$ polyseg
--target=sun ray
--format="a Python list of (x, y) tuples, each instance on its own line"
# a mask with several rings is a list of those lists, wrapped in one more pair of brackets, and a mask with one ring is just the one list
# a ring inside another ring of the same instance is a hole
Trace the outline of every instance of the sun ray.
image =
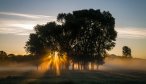
[(55, 73), (58, 77), (60, 75), (61, 71), (61, 70), (63, 67), (63, 65), (64, 67), (67, 62), (67, 58), (66, 53), (61, 54), (57, 51), (53, 51), (55, 52), (49, 52), (46, 57), (45, 55), (44, 58), (43, 58), (41, 63), (38, 68), (39, 71), (43, 73), (44, 73), (49, 70), (55, 71)]

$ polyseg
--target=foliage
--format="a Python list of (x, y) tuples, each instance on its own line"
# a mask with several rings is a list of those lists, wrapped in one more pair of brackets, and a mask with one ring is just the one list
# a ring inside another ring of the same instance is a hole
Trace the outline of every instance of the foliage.
[(58, 52), (59, 48), (59, 41), (61, 37), (60, 35), (61, 31), (61, 26), (56, 24), (55, 22), (51, 22), (49, 23), (45, 24), (47, 25), (39, 25), (35, 26), (35, 29), (36, 33), (34, 33), (30, 34), (29, 41), (27, 41), (26, 46), (27, 51), (28, 51), (33, 54), (36, 55), (40, 55), (46, 53), (46, 52), (48, 49), (52, 51), (55, 50), (57, 50)]
[(50, 22), (44, 25), (39, 25), (35, 26), (35, 33), (30, 34), (29, 39), (26, 43), (25, 49), (27, 50), (25, 51), (32, 53), (32, 54), (40, 56), (47, 53), (48, 52), (53, 51), (66, 52), (70, 58), (71, 57), (76, 58), (82, 60), (91, 60), (95, 59), (98, 60), (103, 61), (104, 58), (107, 50), (111, 50), (115, 45), (115, 42), (114, 42), (117, 35), (117, 33), (114, 28), (115, 24), (115, 20), (110, 13), (105, 11), (101, 12), (99, 11), (101, 10), (88, 9), (90, 10), (83, 10), (73, 11), (73, 13), (62, 13), (58, 14), (57, 19), (57, 21), (61, 23), (62, 24), (57, 24), (54, 22)]
[(0, 61), (4, 61), (7, 57), (7, 53), (4, 51), (0, 51)]
[(0, 55), (3, 56), (7, 56), (7, 53), (4, 51), (0, 51)]
[(127, 46), (123, 46), (122, 50), (123, 48), (123, 56), (128, 58), (132, 58), (131, 53), (131, 49)]

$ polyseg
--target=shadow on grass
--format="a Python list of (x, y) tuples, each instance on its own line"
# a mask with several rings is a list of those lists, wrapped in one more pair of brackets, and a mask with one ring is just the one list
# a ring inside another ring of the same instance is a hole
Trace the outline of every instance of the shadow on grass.
[[(1, 78), (0, 80), (0, 84), (146, 84), (146, 82), (145, 73), (144, 75), (140, 74), (135, 74), (135, 75), (132, 73), (136, 73), (137, 72), (133, 72), (131, 71), (130, 73), (126, 73), (126, 72), (122, 74), (121, 76), (122, 72), (119, 74), (115, 72), (113, 73), (102, 71), (81, 71), (83, 72), (77, 71), (66, 71), (62, 72), (62, 75), (58, 76), (54, 75), (52, 72), (48, 71), (49, 72), (46, 72), (42, 75), (38, 75), (37, 73), (33, 72), (28, 72), (24, 73), (19, 76), (14, 75), (12, 76), (8, 76), (4, 78)], [(137, 77), (130, 77), (132, 76), (128, 74), (132, 74), (135, 76)], [(127, 75), (124, 75), (125, 74)]]

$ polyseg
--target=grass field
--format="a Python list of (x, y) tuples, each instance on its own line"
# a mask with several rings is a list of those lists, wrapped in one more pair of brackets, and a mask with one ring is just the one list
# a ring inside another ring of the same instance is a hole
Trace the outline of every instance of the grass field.
[(0, 67), (0, 84), (146, 84), (146, 69), (145, 60), (133, 59), (129, 61), (130, 60), (124, 60), (124, 61), (118, 58), (110, 59), (112, 58), (104, 60), (107, 62), (105, 64), (99, 67), (99, 70), (81, 70), (83, 71), (77, 70), (65, 70), (61, 71), (61, 75), (57, 76), (54, 73), (54, 71), (47, 71), (43, 73), (38, 72), (36, 69), (36, 67), (30, 66), (25, 65), (25, 67), (20, 65), (13, 66), (9, 66), (9, 68), (5, 69), (4, 68), (6, 67)]
[(34, 84), (146, 84), (146, 72), (130, 71), (65, 71), (59, 76), (57, 76), (48, 71), (42, 75), (43, 74), (39, 74), (36, 72), (22, 72), (24, 73), (18, 72), (4, 72), (6, 73), (0, 72), (0, 74), (9, 74), (9, 76), (6, 76), (0, 79), (0, 84), (27, 84), (25, 83)]

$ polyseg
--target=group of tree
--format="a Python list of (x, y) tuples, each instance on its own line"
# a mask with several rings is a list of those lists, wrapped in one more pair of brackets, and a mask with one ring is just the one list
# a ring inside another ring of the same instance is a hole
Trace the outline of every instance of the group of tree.
[(37, 25), (34, 27), (35, 33), (31, 33), (29, 36), (29, 40), (26, 43), (25, 47), (26, 51), (32, 54), (37, 56), (41, 56), (49, 52), (57, 51), (61, 53), (66, 52), (68, 57), (77, 60), (83, 60), (92, 61), (94, 60), (102, 64), (103, 62), (107, 51), (111, 50), (115, 45), (116, 37), (117, 37), (117, 33), (114, 28), (115, 26), (115, 20), (113, 16), (112, 16), (110, 12), (106, 11), (101, 12), (100, 10), (88, 9), (90, 10), (84, 9), (86, 10), (80, 10), (74, 11), (71, 13), (62, 13), (58, 14), (57, 19), (57, 23), (55, 22), (48, 22), (47, 24), (43, 25)]
[[(113, 16), (107, 11), (105, 11), (101, 12), (100, 10), (88, 9), (90, 10), (84, 9), (86, 10), (80, 10), (74, 11), (71, 13), (59, 13), (57, 17), (57, 23), (55, 22), (48, 22), (47, 24), (41, 25), (37, 25), (34, 27), (35, 33), (31, 33), (29, 36), (29, 40), (26, 43), (25, 47), (26, 51), (38, 57), (46, 54), (49, 52), (53, 52), (57, 51), (61, 53), (67, 53), (67, 56), (73, 60), (90, 61), (95, 61), (99, 63), (99, 64), (103, 64), (104, 63), (104, 59), (106, 55), (106, 52), (112, 49), (115, 45), (116, 37), (117, 37), (117, 33), (114, 28), (115, 26), (115, 20)], [(123, 48), (123, 56), (127, 57), (131, 57), (131, 50), (129, 47), (125, 46)], [(5, 57), (15, 57), (15, 55), (13, 54), (7, 55), (4, 51), (0, 51), (0, 59), (5, 59)]]

